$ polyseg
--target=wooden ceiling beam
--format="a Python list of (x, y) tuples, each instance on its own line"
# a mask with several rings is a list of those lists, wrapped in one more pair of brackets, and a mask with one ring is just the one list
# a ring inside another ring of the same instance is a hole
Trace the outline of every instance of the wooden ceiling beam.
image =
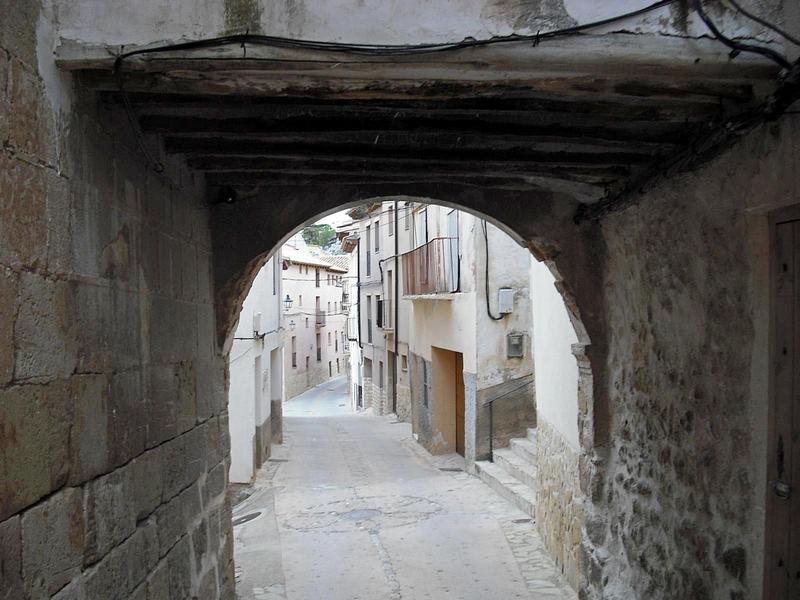
[(503, 161), (527, 161), (558, 166), (578, 166), (582, 165), (613, 166), (648, 163), (652, 161), (652, 155), (620, 150), (596, 152), (572, 151), (566, 143), (559, 148), (535, 149), (522, 146), (507, 148), (494, 148), (489, 146), (468, 148), (456, 146), (419, 147), (410, 136), (407, 144), (388, 145), (378, 142), (368, 143), (355, 143), (348, 141), (340, 143), (316, 143), (312, 141), (305, 143), (285, 143), (254, 139), (167, 136), (164, 141), (166, 152), (188, 155), (210, 154), (245, 156), (293, 155), (313, 157), (318, 156), (340, 156), (344, 158), (413, 158), (417, 159), (470, 161), (479, 162), (484, 160)]
[(494, 141), (505, 143), (525, 143), (526, 138), (536, 142), (554, 142), (567, 138), (580, 145), (613, 148), (623, 145), (645, 153), (656, 153), (668, 150), (672, 144), (686, 143), (690, 127), (640, 123), (638, 127), (624, 122), (607, 124), (600, 120), (584, 124), (574, 124), (567, 117), (547, 125), (531, 125), (523, 123), (482, 118), (464, 119), (439, 119), (434, 116), (398, 115), (394, 118), (377, 118), (370, 116), (315, 117), (311, 115), (281, 118), (209, 118), (190, 116), (142, 116), (139, 121), (144, 131), (170, 135), (193, 134), (224, 137), (232, 135), (292, 140), (312, 136), (316, 139), (335, 141), (346, 137), (356, 141), (366, 137), (372, 140), (379, 136), (386, 138), (402, 135), (411, 135), (432, 139), (439, 135), (443, 140), (454, 138), (465, 144), (472, 142), (484, 145), (492, 145)]

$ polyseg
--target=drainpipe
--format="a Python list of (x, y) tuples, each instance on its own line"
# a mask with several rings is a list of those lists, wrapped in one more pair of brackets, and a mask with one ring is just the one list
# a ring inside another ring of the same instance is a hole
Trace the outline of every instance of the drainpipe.
[(360, 259), (361, 255), (360, 246), (360, 235), (356, 242), (357, 246), (356, 248), (357, 254), (357, 283), (356, 287), (357, 291), (357, 326), (358, 344), (360, 349), (363, 350), (362, 338), (361, 311), (361, 290)]
[(395, 379), (397, 376), (397, 364), (399, 360), (399, 265), (399, 234), (398, 225), (399, 221), (398, 216), (398, 201), (394, 200), (394, 219), (395, 247), (394, 251), (395, 257), (395, 266), (394, 271), (395, 275), (394, 288), (395, 286), (394, 297), (394, 316), (395, 338)]

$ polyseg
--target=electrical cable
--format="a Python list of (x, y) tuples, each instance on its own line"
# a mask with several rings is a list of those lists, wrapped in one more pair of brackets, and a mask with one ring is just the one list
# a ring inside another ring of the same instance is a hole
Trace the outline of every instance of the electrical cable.
[(638, 16), (676, 3), (679, 0), (660, 0), (649, 5), (636, 10), (588, 23), (541, 33), (522, 35), (517, 34), (501, 37), (494, 37), (480, 40), (468, 38), (458, 42), (428, 43), (398, 45), (386, 44), (359, 44), (296, 39), (274, 36), (251, 34), (247, 33), (200, 40), (196, 40), (147, 48), (141, 48), (118, 55), (115, 62), (115, 71), (119, 69), (125, 59), (136, 56), (166, 52), (209, 48), (235, 44), (243, 48), (243, 58), (246, 57), (247, 44), (287, 48), (333, 51), (372, 56), (386, 56), (416, 54), (449, 51), (491, 45), (524, 41), (532, 41), (537, 45), (542, 40), (571, 35)]
[(729, 38), (722, 33), (705, 11), (702, 5), (702, 0), (694, 0), (694, 7), (698, 15), (715, 37), (722, 43), (730, 48), (736, 53), (743, 52), (747, 52), (759, 54), (774, 61), (784, 69), (791, 70), (792, 64), (785, 57), (771, 49), (759, 46), (739, 43)]
[(771, 23), (765, 19), (750, 12), (745, 9), (735, 0), (727, 0), (736, 10), (748, 18), (777, 33), (795, 45), (800, 46), (800, 38), (794, 37), (783, 29)]
[(490, 308), (489, 289), (489, 253), (488, 230), (487, 225), (485, 220), (482, 220), (482, 225), (484, 234), (486, 254), (485, 271), (485, 285), (486, 307), (487, 313), (490, 318), (495, 321), (501, 321), (504, 315), (496, 316), (493, 315)]

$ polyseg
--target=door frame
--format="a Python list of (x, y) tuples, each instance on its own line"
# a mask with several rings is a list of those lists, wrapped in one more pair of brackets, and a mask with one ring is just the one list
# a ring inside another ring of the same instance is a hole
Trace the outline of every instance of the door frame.
[[(769, 373), (768, 382), (768, 403), (766, 448), (767, 452), (765, 502), (763, 577), (763, 598), (772, 598), (771, 579), (769, 575), (774, 526), (773, 521), (775, 517), (772, 507), (774, 499), (771, 483), (771, 468), (776, 450), (774, 443), (777, 400), (775, 359), (776, 359), (775, 349), (777, 330), (777, 288), (778, 250), (776, 229), (779, 224), (794, 221), (800, 221), (800, 204), (795, 204), (771, 212), (768, 217), (769, 221), (769, 321), (768, 354)], [(793, 490), (794, 494), (800, 493), (800, 489)], [(797, 347), (794, 352), (800, 351)]]

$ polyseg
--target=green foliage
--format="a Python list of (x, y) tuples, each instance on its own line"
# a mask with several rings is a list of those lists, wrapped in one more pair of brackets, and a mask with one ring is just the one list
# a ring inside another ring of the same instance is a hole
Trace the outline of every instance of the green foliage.
[(319, 246), (325, 248), (332, 244), (336, 238), (336, 232), (329, 224), (315, 224), (306, 227), (302, 231), (302, 236), (307, 244)]

